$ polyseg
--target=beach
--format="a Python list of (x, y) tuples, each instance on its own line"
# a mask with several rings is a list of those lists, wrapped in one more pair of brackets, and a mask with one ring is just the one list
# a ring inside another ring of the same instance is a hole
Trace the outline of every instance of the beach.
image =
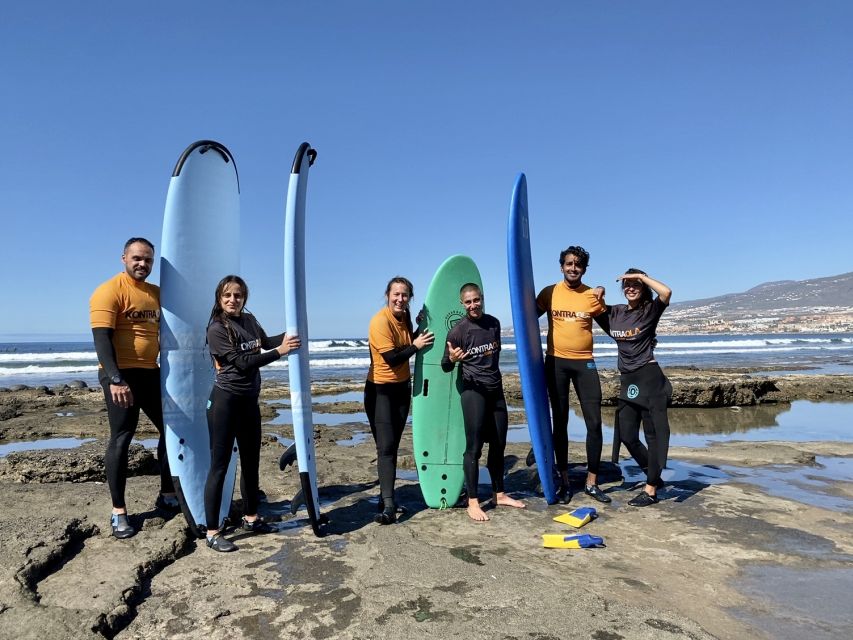
[[(849, 603), (853, 549), (853, 485), (850, 481), (851, 437), (753, 439), (745, 422), (765, 421), (779, 428), (792, 405), (848, 407), (853, 400), (853, 377), (845, 375), (754, 375), (750, 372), (685, 369), (672, 371), (674, 445), (660, 504), (640, 510), (627, 505), (642, 477), (623, 449), (621, 465), (605, 465), (600, 482), (614, 502), (598, 505), (579, 490), (585, 470), (581, 420), (570, 419), (570, 459), (577, 492), (569, 505), (548, 506), (536, 490), (535, 467), (526, 467), (527, 441), (510, 442), (506, 451), (507, 491), (527, 502), (527, 509), (489, 508), (490, 522), (472, 523), (463, 509), (427, 510), (420, 496), (413, 463), (411, 432), (407, 427), (400, 450), (399, 499), (407, 511), (394, 526), (373, 524), (377, 494), (375, 449), (359, 403), (361, 385), (348, 380), (330, 380), (314, 385), (315, 441), (322, 510), (330, 519), (325, 538), (314, 537), (303, 510), (292, 517), (289, 507), (299, 481), (294, 468), (278, 469), (278, 459), (293, 433), (286, 419), (288, 391), (284, 385), (265, 385), (262, 395), (265, 435), (261, 453), (262, 515), (279, 523), (280, 532), (261, 536), (232, 532), (239, 552), (218, 555), (190, 535), (182, 516), (163, 518), (153, 507), (159, 480), (151, 446), (157, 432), (143, 419), (132, 452), (127, 506), (139, 533), (125, 542), (109, 537), (109, 498), (103, 475), (103, 456), (108, 428), (101, 389), (59, 387), (0, 390), (0, 498), (0, 637), (107, 638), (393, 638), (410, 636), (444, 638), (593, 638), (597, 640), (648, 638), (849, 637), (853, 632)], [(604, 537), (604, 548), (574, 550), (542, 548), (541, 534), (577, 532), (551, 518), (579, 506), (595, 506), (599, 517), (578, 531)], [(515, 375), (505, 380), (514, 433), (525, 418)], [(687, 423), (699, 424), (710, 442), (695, 446), (677, 435)], [(605, 422), (612, 418), (615, 376), (603, 376)], [(42, 442), (39, 449), (16, 450), (12, 443)], [(231, 515), (239, 519), (240, 503), (237, 489)], [(488, 496), (488, 479), (481, 476), (481, 498)], [(602, 458), (609, 459), (608, 436)]]

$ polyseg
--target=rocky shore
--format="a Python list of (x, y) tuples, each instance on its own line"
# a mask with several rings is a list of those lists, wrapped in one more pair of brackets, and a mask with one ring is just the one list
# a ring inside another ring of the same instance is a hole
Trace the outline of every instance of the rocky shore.
[[(376, 508), (375, 452), (367, 425), (352, 414), (362, 411), (358, 401), (324, 403), (314, 411), (340, 414), (344, 424), (317, 425), (315, 439), (323, 510), (331, 519), (326, 537), (314, 538), (302, 512), (292, 517), (288, 506), (299, 482), (293, 469), (279, 471), (280, 439), (291, 436), (289, 425), (266, 425), (261, 457), (261, 483), (267, 497), (260, 512), (280, 524), (280, 533), (263, 536), (233, 533), (239, 552), (217, 555), (191, 537), (181, 516), (166, 518), (152, 507), (157, 488), (156, 463), (149, 448), (133, 445), (127, 503), (139, 534), (124, 542), (109, 537), (109, 501), (103, 473), (103, 454), (108, 428), (100, 388), (0, 390), (0, 445), (26, 440), (77, 439), (73, 448), (17, 452), (0, 457), (0, 638), (394, 638), (401, 637), (538, 639), (559, 638), (761, 638), (762, 616), (775, 615), (799, 624), (813, 614), (816, 638), (833, 637), (847, 622), (825, 623), (814, 613), (778, 608), (736, 586), (749, 567), (771, 567), (800, 574), (848, 570), (853, 556), (853, 514), (770, 494), (731, 473), (725, 482), (704, 481), (700, 472), (671, 483), (661, 492), (661, 504), (642, 510), (626, 506), (635, 489), (616, 465), (607, 465), (601, 483), (614, 502), (604, 507), (578, 492), (570, 505), (547, 506), (534, 492), (535, 470), (525, 466), (526, 443), (510, 444), (506, 456), (507, 490), (528, 502), (527, 510), (491, 509), (489, 523), (474, 524), (461, 508), (435, 512), (422, 506), (414, 470), (409, 429), (401, 446), (399, 495), (408, 512), (394, 526), (382, 527), (371, 522)], [(799, 399), (853, 401), (853, 378), (846, 376), (757, 376), (747, 371), (712, 371), (667, 370), (674, 387), (673, 404), (685, 411), (734, 406), (778, 406)], [(709, 473), (779, 464), (816, 468), (818, 459), (853, 456), (853, 444), (844, 442), (744, 443), (734, 439), (707, 448), (672, 450), (672, 461)], [(574, 533), (551, 518), (578, 506), (597, 506), (600, 517), (580, 531), (605, 537), (605, 548), (572, 551), (541, 548), (541, 533)], [(264, 418), (269, 421), (286, 402), (286, 387), (264, 388)], [(359, 383), (339, 382), (316, 387), (315, 395), (361, 391)], [(517, 380), (506, 377), (509, 404), (521, 409)], [(605, 404), (614, 404), (616, 377), (604, 375)], [(850, 483), (835, 482), (832, 489), (840, 498), (853, 499)], [(583, 445), (573, 432), (570, 460), (584, 459)], [(142, 442), (157, 435), (144, 419), (137, 436)], [(231, 515), (239, 516), (238, 491)], [(581, 483), (582, 466), (573, 475)]]

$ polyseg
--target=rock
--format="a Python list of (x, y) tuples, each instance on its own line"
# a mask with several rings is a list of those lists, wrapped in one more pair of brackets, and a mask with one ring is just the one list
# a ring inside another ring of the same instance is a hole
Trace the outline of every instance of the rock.
[[(12, 453), (0, 460), (0, 478), (22, 483), (91, 482), (102, 482), (106, 481), (104, 464), (105, 446), (103, 442), (98, 441), (85, 444), (75, 449), (51, 450), (40, 450)], [(138, 444), (132, 444), (129, 451), (128, 476), (159, 474), (159, 467), (153, 453)]]

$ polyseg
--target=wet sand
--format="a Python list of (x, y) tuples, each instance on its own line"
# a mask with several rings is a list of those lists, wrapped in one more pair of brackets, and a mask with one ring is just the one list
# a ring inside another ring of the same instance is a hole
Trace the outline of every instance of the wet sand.
[[(376, 507), (375, 451), (365, 423), (344, 420), (361, 409), (357, 401), (325, 401), (314, 410), (341, 417), (343, 424), (317, 426), (315, 439), (323, 509), (331, 520), (326, 537), (315, 539), (301, 512), (293, 519), (288, 505), (298, 486), (294, 469), (278, 470), (279, 437), (293, 437), (288, 424), (267, 425), (261, 457), (262, 514), (280, 522), (281, 531), (267, 536), (233, 533), (239, 552), (218, 555), (190, 536), (180, 516), (166, 520), (152, 509), (158, 482), (151, 450), (134, 447), (127, 504), (140, 533), (125, 542), (108, 537), (109, 497), (102, 478), (106, 420), (99, 391), (0, 391), (0, 443), (54, 437), (95, 438), (77, 448), (12, 453), (0, 459), (0, 637), (115, 638), (393, 638), (410, 636), (445, 638), (595, 638), (659, 638), (850, 637), (853, 633), (849, 602), (853, 533), (853, 512), (771, 494), (761, 486), (736, 475), (781, 464), (808, 471), (828, 460), (850, 460), (853, 442), (731, 442), (672, 450), (675, 479), (662, 491), (660, 504), (640, 510), (627, 506), (635, 484), (608, 465), (601, 484), (614, 501), (601, 506), (578, 491), (570, 504), (549, 506), (532, 492), (536, 474), (524, 464), (528, 444), (509, 444), (506, 461), (508, 492), (527, 501), (528, 509), (487, 508), (491, 521), (476, 525), (462, 509), (430, 510), (423, 507), (413, 470), (410, 429), (401, 446), (399, 496), (408, 513), (393, 527), (372, 523)], [(540, 534), (575, 532), (550, 518), (579, 506), (596, 506), (600, 517), (579, 531), (605, 537), (606, 548), (581, 550), (543, 549)], [(272, 420), (288, 395), (284, 389), (265, 389), (265, 420)], [(848, 505), (853, 498), (853, 484), (829, 479), (823, 490)], [(359, 384), (341, 384), (315, 390), (315, 396), (361, 391)], [(812, 380), (809, 394), (836, 392), (850, 382), (835, 379), (820, 393)], [(585, 453), (573, 429), (570, 458), (579, 461)], [(797, 598), (798, 577), (802, 594), (817, 594), (821, 607)], [(155, 432), (143, 420), (138, 439), (154, 438)], [(706, 479), (703, 472), (728, 476), (719, 482)], [(575, 467), (572, 476), (580, 483), (584, 469)], [(351, 447), (336, 443), (356, 437)]]

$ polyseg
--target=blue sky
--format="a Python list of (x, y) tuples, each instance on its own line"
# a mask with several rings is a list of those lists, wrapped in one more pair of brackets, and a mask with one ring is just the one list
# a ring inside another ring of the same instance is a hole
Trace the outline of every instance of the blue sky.
[(670, 285), (676, 302), (741, 291), (765, 281), (821, 277), (850, 271), (853, 226), (853, 2), (797, 2), (243, 2), (35, 2), (7, 5), (0, 26), (2, 65), (0, 204), (4, 240), (0, 263), (4, 291), (14, 292), (13, 312), (0, 315), (0, 335), (88, 333), (88, 298), (95, 286), (120, 270), (121, 244), (132, 235), (146, 235), (159, 246), (164, 203), (172, 168), (183, 149), (196, 139), (213, 138), (227, 145), (236, 158), (242, 186), (242, 273), (251, 287), (250, 307), (270, 332), (283, 327), (282, 262), (283, 213), (289, 169), (298, 144), (307, 140), (319, 151), (308, 193), (308, 310), (311, 338), (363, 336), (391, 275), (403, 274), (414, 281), (417, 307), (437, 266), (450, 254), (467, 253), (481, 266), (488, 310), (510, 325), (506, 262), (506, 221), (512, 185), (519, 170), (527, 173), (537, 287), (559, 280), (558, 252), (570, 244), (583, 244), (593, 256), (585, 282), (608, 286), (611, 303), (621, 298), (614, 277), (635, 265)]

